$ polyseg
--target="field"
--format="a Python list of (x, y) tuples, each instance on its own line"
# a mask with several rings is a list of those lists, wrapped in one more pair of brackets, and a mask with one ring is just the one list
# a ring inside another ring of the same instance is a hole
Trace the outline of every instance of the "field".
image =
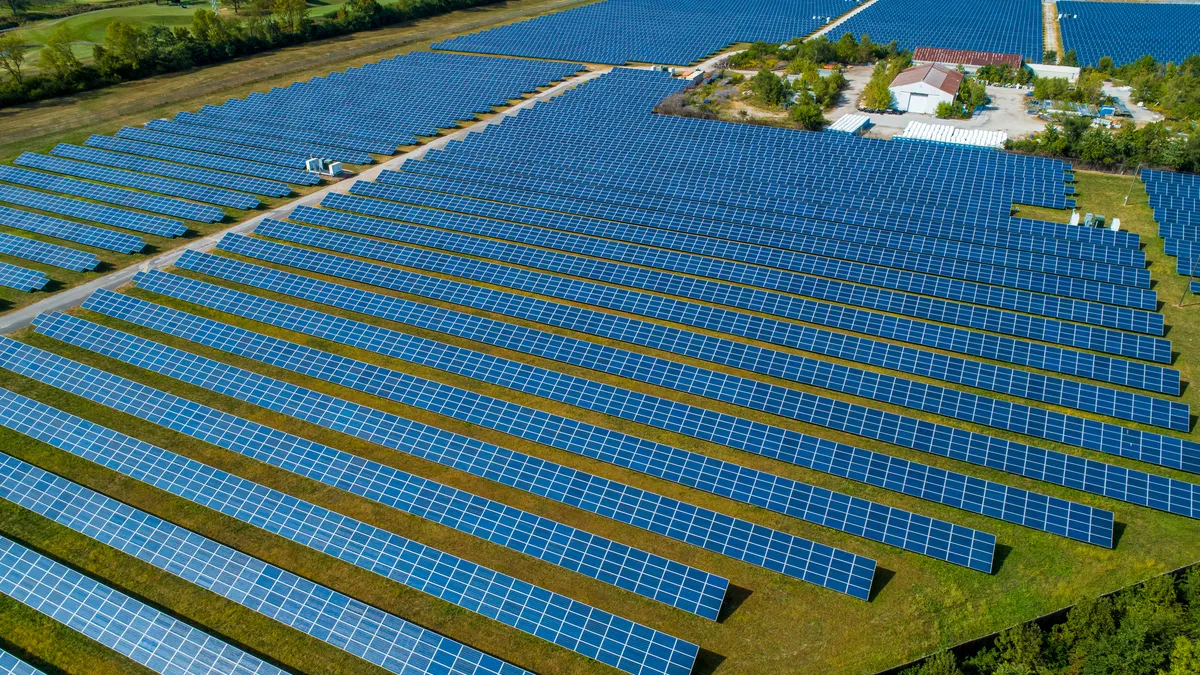
[[(561, 406), (474, 381), (223, 315), (133, 289), (136, 296), (301, 343), (573, 417), (992, 532), (1003, 546), (997, 571), (988, 576), (560, 452), (198, 346), (82, 310), (86, 318), (243, 367), (638, 486), (873, 557), (884, 570), (870, 604), (853, 600), (588, 514), (556, 506), (533, 497), (152, 374), (26, 331), (18, 339), (215, 407), (647, 549), (730, 578), (738, 598), (716, 625), (522, 556), (276, 470), (4, 372), (0, 385), (235, 473), (531, 581), (702, 645), (702, 673), (868, 673), (901, 663), (932, 650), (985, 634), (1074, 602), (1080, 595), (1102, 593), (1200, 559), (1200, 523), (974, 467), (967, 473), (1117, 511), (1119, 546), (1109, 551), (736, 452), (723, 447)], [(598, 672), (593, 662), (461, 611), (280, 539), (260, 533), (4, 430), (0, 444), (18, 457), (509, 660), (540, 672), (571, 673)], [(0, 531), (81, 566), (96, 575), (301, 672), (376, 672), (359, 664), (344, 663), (326, 647), (255, 619), (248, 611), (171, 581), (166, 575), (123, 558), (24, 511), (0, 510)], [(1121, 217), (1123, 226), (1151, 237), (1153, 226), (1140, 184), (1134, 184), (1129, 206), (1121, 207), (1129, 178), (1080, 172), (1081, 209)], [(13, 633), (13, 646), (71, 672), (111, 672), (75, 635), (28, 630)], [(1178, 281), (1161, 260), (1161, 244), (1152, 240), (1150, 251), (1185, 380), (1191, 375), (1196, 332), (1186, 322), (1192, 307), (1174, 308)], [(703, 400), (702, 405), (804, 431), (806, 425)], [(14, 625), (29, 613), (10, 602), (0, 600), (0, 625)], [(382, 325), (494, 353), (499, 350), (378, 320)], [(950, 468), (956, 463), (886, 445), (886, 452)], [(615, 383), (619, 380), (554, 364), (555, 369)], [(862, 445), (862, 440), (820, 429), (819, 435)], [(657, 389), (620, 380), (621, 385), (653, 393)], [(1182, 399), (1195, 405), (1199, 397), (1191, 387)], [(1138, 464), (1102, 455), (1105, 461), (1133, 467)]]

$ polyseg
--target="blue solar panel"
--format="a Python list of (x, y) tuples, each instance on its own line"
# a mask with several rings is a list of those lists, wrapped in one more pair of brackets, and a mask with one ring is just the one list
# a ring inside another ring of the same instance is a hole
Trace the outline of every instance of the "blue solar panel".
[(130, 127), (124, 127), (115, 134), (118, 138), (207, 153), (266, 164), (301, 170), (305, 169), (308, 155), (273, 151), (174, 134)]
[[(134, 281), (140, 287), (263, 322), (565, 402), (811, 468), (1106, 546), (1112, 546), (1112, 514), (994, 483), (731, 416), (716, 413), (470, 351), (161, 272), (139, 274)], [(756, 408), (761, 396), (752, 384), (737, 378), (619, 350), (415, 303), (378, 298), (361, 291), (359, 299), (372, 303), (372, 314), (532, 354)], [(308, 283), (313, 291), (323, 291), (322, 301), (331, 302), (339, 288), (318, 288), (323, 282)], [(263, 270), (259, 284), (281, 274)], [(271, 290), (286, 292), (278, 284), (270, 283)]]
[(1056, 4), (1064, 49), (1076, 51), (1080, 66), (1096, 66), (1102, 57), (1109, 56), (1117, 66), (1133, 62), (1148, 54), (1161, 63), (1171, 62), (1180, 64), (1189, 56), (1200, 53), (1200, 7), (1189, 4), (1162, 3), (1102, 2), (1063, 1)]
[[(74, 380), (59, 377), (51, 383), (121, 411), (227, 449), (467, 533), (713, 620), (717, 618), (729, 583), (725, 579), (603, 537), (374, 462), (189, 401), (102, 371), (77, 366)], [(103, 388), (84, 389), (82, 381), (103, 382)]]
[(85, 161), (99, 165), (126, 169), (146, 174), (169, 177), (241, 192), (281, 197), (291, 194), (291, 189), (285, 183), (218, 171), (140, 157), (87, 147), (60, 144), (51, 150), (51, 155)]
[(99, 259), (93, 254), (32, 239), (0, 233), (0, 253), (30, 260), (78, 272), (94, 269), (99, 263)]
[(264, 179), (308, 186), (319, 184), (320, 179), (316, 174), (296, 169), (212, 154), (159, 145), (128, 140), (124, 138), (114, 138), (93, 135), (89, 137), (85, 143), (88, 147), (114, 151), (223, 171)]
[[(811, 384), (991, 426), (1116, 454), (1125, 454), (1156, 463), (1200, 467), (1200, 444), (1096, 421), (885, 376), (871, 372), (850, 376), (851, 370), (820, 362), (787, 374), (791, 378)], [(663, 298), (465, 258), (446, 256), (425, 250), (268, 220), (261, 222), (256, 231), (266, 235), (377, 260), (420, 267), (435, 267), (441, 272), (527, 291), (679, 322), (697, 324), (693, 316), (703, 311), (703, 307), (671, 302)], [(490, 259), (504, 259), (500, 242), (477, 240), (483, 248), (472, 252)], [(754, 320), (744, 315), (705, 327), (736, 333), (740, 325)], [(1163, 409), (1173, 408), (1170, 402), (1162, 401)]]
[(49, 283), (49, 279), (41, 272), (6, 263), (0, 261), (0, 286), (12, 288), (27, 292), (39, 290)]
[(259, 122), (227, 118), (214, 114), (190, 113), (192, 112), (178, 112), (173, 118), (175, 122), (236, 131), (247, 132), (263, 136), (306, 141), (377, 154), (390, 155), (395, 153), (396, 145), (391, 143), (352, 137), (329, 132), (310, 131), (294, 127), (283, 126), (277, 123), (287, 120), (276, 120), (276, 124), (266, 121)]
[(879, 44), (897, 41), (901, 49), (912, 50), (920, 46), (1018, 54), (1030, 62), (1041, 63), (1043, 52), (1042, 4), (1033, 0), (1007, 0), (1000, 2), (973, 0), (948, 5), (937, 0), (877, 0), (861, 12), (852, 16), (829, 33), (829, 39), (837, 41), (843, 34), (868, 35)]
[(128, 229), (170, 238), (183, 235), (187, 230), (186, 224), (180, 221), (63, 197), (21, 188), (0, 185), (0, 200), (18, 205)]
[[(968, 360), (946, 358), (877, 341), (852, 338), (838, 333), (772, 321), (760, 325), (758, 338), (832, 356), (899, 369), (914, 373), (1142, 422), (1187, 429), (1188, 407), (1143, 397), (1134, 405), (1121, 393), (1084, 384), (1082, 395), (1075, 384), (1056, 378), (1047, 379), (1004, 368), (994, 369)], [(740, 292), (733, 286), (700, 282), (691, 277), (651, 273), (640, 267), (600, 264), (574, 257), (556, 257), (539, 249), (536, 261), (489, 253), (488, 258), (515, 262), (592, 279), (750, 309), (769, 307), (775, 315), (821, 324), (856, 327), (863, 322), (826, 303)], [(669, 257), (672, 252), (646, 248), (639, 250), (612, 242), (550, 232), (537, 228), (524, 228), (499, 221), (390, 204), (338, 194), (325, 197), (324, 205), (354, 211), (379, 212), (395, 219), (512, 240), (599, 257), (628, 261), (644, 266), (668, 267), (692, 275), (704, 275), (704, 263), (671, 265), (654, 260)], [(292, 220), (446, 250), (470, 253), (480, 241), (393, 222), (301, 206), (288, 215)], [(1077, 367), (1062, 368), (1076, 375), (1105, 375), (1112, 372), (1107, 359), (1091, 372)], [(1135, 381), (1126, 376), (1117, 381), (1155, 391), (1161, 380)], [(731, 273), (724, 277), (742, 283), (754, 283), (755, 268), (749, 268), (749, 274)], [(267, 220), (261, 232), (268, 235), (276, 225)], [(878, 327), (886, 321), (877, 315), (867, 320)], [(1001, 355), (993, 351), (980, 354), (993, 359)], [(801, 333), (807, 337), (787, 338), (788, 333)], [(1149, 415), (1140, 412), (1157, 408), (1161, 412)], [(745, 316), (738, 326), (754, 324)], [(1151, 368), (1149, 373), (1156, 376), (1161, 369)], [(698, 307), (693, 312), (700, 316), (705, 310)], [(1178, 389), (1166, 389), (1166, 393), (1178, 394)], [(742, 328), (743, 335), (755, 329)]]
[(163, 675), (285, 675), (282, 671), (206, 633), (136, 600), (0, 535), (0, 593), (13, 599)]
[(224, 218), (224, 212), (217, 208), (125, 189), (110, 187), (91, 182), (68, 178), (42, 172), (4, 166), (0, 166), (0, 180), (22, 185), (85, 198), (90, 200), (134, 208), (154, 213), (204, 222), (215, 222)]
[[(876, 563), (862, 557), (529, 456), (475, 440), (146, 341), (64, 315), (43, 315), (35, 321), (38, 331), (85, 348), (119, 358), (129, 358), (141, 366), (309, 422), (537, 494), (782, 573), (864, 599), (868, 598)], [(171, 353), (169, 359), (138, 358), (118, 343), (131, 340), (145, 348), (142, 355)], [(85, 338), (80, 328), (96, 334)]]
[(421, 629), (401, 619), (165, 521), (19, 461), (0, 455), (0, 463), (7, 470), (0, 482), (0, 496), (121, 551), (395, 673), (522, 673), (526, 672)]
[[(85, 308), (273, 365), (533, 441), (624, 466), (740, 501), (985, 572), (991, 571), (996, 539), (991, 535), (838, 493), (545, 412), (259, 334), (111, 292), (98, 292), (88, 299)], [(622, 394), (628, 398), (632, 392), (614, 389), (598, 390), (585, 380), (573, 381), (552, 371), (523, 372), (516, 362), (502, 361), (493, 366), (510, 372), (498, 380), (486, 375), (487, 359), (478, 352), (447, 350), (445, 345), (431, 342), (413, 347), (429, 349), (433, 357), (421, 363), (492, 382), (506, 382), (512, 388), (582, 407), (599, 408), (594, 398)], [(641, 421), (668, 415), (681, 417), (703, 411), (634, 411), (637, 401), (630, 401), (630, 410), (621, 415), (619, 399), (603, 411)], [(455, 359), (477, 360), (479, 370), (452, 367)], [(733, 434), (713, 434), (708, 440), (733, 444)], [(698, 425), (731, 424), (730, 420), (703, 420)], [(672, 424), (671, 430), (681, 430), (681, 424)], [(548, 384), (558, 378), (561, 385)]]
[(851, 7), (831, 0), (806, 0), (802, 2), (784, 2), (780, 0), (754, 0), (750, 2), (733, 2), (729, 0), (609, 0), (435, 43), (433, 49), (615, 64), (630, 62), (683, 64), (691, 63), (736, 42), (782, 42), (807, 35)]
[(253, 195), (163, 178), (64, 159), (26, 152), (13, 161), (16, 164), (83, 178), (184, 198), (216, 205), (242, 209), (252, 209), (261, 205), (261, 201)]
[(369, 153), (334, 147), (329, 145), (287, 140), (263, 135), (196, 125), (185, 124), (163, 120), (153, 120), (145, 124), (146, 129), (173, 134), (207, 139), (253, 147), (314, 157), (355, 164), (369, 164), (373, 161)]
[[(688, 675), (695, 660), (697, 647), (649, 628), (443, 552), (112, 431), (52, 410), (39, 427), (28, 423), (19, 431), (149, 484), (456, 605), (636, 675)], [(43, 368), (70, 367), (71, 361), (4, 339), (5, 350)], [(407, 640), (395, 624), (387, 632), (380, 626), (361, 626), (362, 632), (348, 641), (366, 641), (379, 632), (391, 633), (396, 649)], [(328, 635), (319, 623), (304, 618), (305, 612), (291, 612), (285, 600), (273, 609), (281, 614), (287, 612), (298, 625)], [(349, 598), (317, 600), (314, 606), (348, 603)], [(213, 578), (235, 598), (242, 596), (236, 584), (225, 585)], [(364, 606), (347, 611), (347, 617), (362, 618)], [(246, 566), (252, 570), (263, 563), (248, 558)], [(141, 546), (140, 537), (131, 537), (132, 546)], [(172, 571), (173, 560), (158, 565)], [(353, 619), (344, 629), (354, 629)], [(255, 573), (253, 578), (274, 575)]]
[(0, 225), (58, 238), (121, 253), (137, 253), (145, 247), (145, 243), (138, 237), (131, 235), (22, 210), (0, 206)]
[[(996, 468), (1140, 504), (1191, 515), (1200, 502), (1192, 499), (1193, 485), (1030, 446), (940, 424), (935, 424), (821, 397), (793, 409), (792, 414), (798, 419), (878, 440)], [(421, 293), (411, 276), (400, 270), (229, 234), (218, 246), (232, 252), (406, 292)], [(614, 316), (607, 326), (597, 317), (577, 324), (571, 320), (591, 311), (528, 298), (535, 321), (592, 332), (663, 349), (681, 348), (676, 339), (653, 331), (648, 332), (626, 319)], [(458, 284), (451, 301), (461, 305), (472, 305), (490, 311), (507, 311), (507, 301), (489, 289)], [(730, 350), (710, 349), (695, 354), (705, 360), (721, 360)], [(683, 340), (681, 353), (688, 353), (688, 342)], [(181, 264), (190, 264), (188, 256), (180, 260)]]
[(41, 671), (33, 667), (1, 649), (0, 650), (0, 674), (5, 675), (44, 675)]

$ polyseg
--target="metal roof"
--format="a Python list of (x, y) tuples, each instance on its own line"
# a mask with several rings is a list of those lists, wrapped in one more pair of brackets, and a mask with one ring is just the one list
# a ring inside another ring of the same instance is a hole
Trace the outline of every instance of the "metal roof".
[(963, 78), (963, 74), (936, 64), (928, 64), (909, 68), (901, 71), (889, 86), (893, 88), (919, 82), (923, 82), (944, 92), (953, 95), (957, 93)]
[(996, 65), (1007, 65), (1014, 69), (1020, 68), (1022, 64), (1022, 55), (1013, 54), (925, 47), (916, 47), (913, 57), (914, 62), (923, 63), (959, 64), (975, 66)]

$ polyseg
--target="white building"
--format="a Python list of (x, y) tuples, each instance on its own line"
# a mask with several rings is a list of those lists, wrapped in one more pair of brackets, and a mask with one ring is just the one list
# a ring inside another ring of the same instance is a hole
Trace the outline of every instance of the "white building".
[(899, 73), (889, 87), (898, 110), (905, 112), (933, 114), (941, 102), (952, 103), (963, 79), (963, 74), (936, 64), (927, 64), (910, 68)]

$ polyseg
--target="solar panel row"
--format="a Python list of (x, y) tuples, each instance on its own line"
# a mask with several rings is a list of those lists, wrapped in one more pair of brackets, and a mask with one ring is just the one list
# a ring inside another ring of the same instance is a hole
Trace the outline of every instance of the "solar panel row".
[[(990, 573), (996, 540), (992, 535), (740, 466), (451, 386), (273, 338), (122, 295), (108, 292), (93, 294), (83, 306), (88, 309), (241, 356), (543, 444), (598, 459), (859, 536)], [(471, 369), (451, 369), (455, 358), (475, 359), (483, 370), (486, 366), (483, 354), (450, 350), (423, 363), (491, 382), (508, 381), (513, 388), (585, 408), (594, 397), (615, 393), (584, 389), (555, 387), (551, 371), (521, 372), (515, 362), (504, 363), (510, 370), (498, 380)], [(644, 411), (634, 419), (652, 418), (664, 413)], [(712, 440), (728, 443), (730, 439), (720, 434)], [(531, 380), (540, 375), (542, 387)]]
[(68, 178), (42, 172), (0, 165), (0, 180), (16, 184), (75, 196), (99, 202), (129, 207), (153, 213), (205, 222), (216, 222), (224, 218), (224, 212), (217, 208), (125, 189), (108, 187), (97, 183)]
[(1195, 277), (1200, 274), (1200, 179), (1193, 175), (1144, 169), (1141, 173), (1155, 217), (1159, 224), (1159, 235), (1165, 239), (1165, 253), (1176, 257), (1176, 272), (1184, 276)]
[(66, 247), (8, 234), (0, 233), (0, 253), (30, 260), (78, 272), (94, 269), (100, 263), (95, 255)]
[(369, 164), (374, 161), (368, 153), (301, 141), (292, 141), (249, 133), (218, 129), (218, 128), (160, 120), (153, 120), (145, 124), (146, 129), (183, 136), (199, 138), (246, 146), (338, 161), (353, 164)]
[(189, 181), (196, 183), (248, 193), (277, 197), (291, 195), (291, 188), (285, 183), (220, 171), (215, 171), (179, 163), (167, 162), (93, 148), (64, 144), (60, 144), (51, 150), (51, 155), (89, 162), (94, 164)]
[(139, 252), (145, 247), (145, 243), (138, 237), (93, 226), (21, 210), (0, 206), (0, 225), (12, 228), (54, 237), (83, 244), (97, 248), (129, 254)]
[[(454, 181), (467, 181), (475, 191), (482, 185), (644, 208), (705, 218), (703, 226), (689, 220), (663, 219), (658, 226), (669, 230), (802, 251), (806, 235), (977, 263), (1149, 288), (1149, 271), (1132, 267), (1030, 251), (1034, 243), (1053, 252), (1084, 248), (1064, 241), (1061, 247), (1045, 243), (1055, 241), (1032, 237), (1020, 239), (995, 232), (991, 240), (1026, 246), (1012, 250), (999, 246), (973, 243), (963, 227), (874, 218), (866, 212), (802, 205), (795, 202), (745, 195), (741, 199), (704, 196), (704, 202), (688, 191), (652, 187), (648, 193), (638, 182), (618, 183), (601, 175), (575, 173), (572, 182), (544, 176), (542, 171), (531, 177), (524, 166), (511, 167), (513, 174), (493, 165), (486, 170), (476, 168), (472, 156), (441, 152), (437, 156), (441, 161), (429, 161), (429, 155), (403, 163), (398, 170), (381, 173), (380, 182), (399, 186), (408, 173), (447, 179), (441, 191), (461, 195)], [(732, 246), (728, 243), (672, 236), (670, 241), (680, 241), (679, 250), (690, 250), (686, 245), (705, 244), (693, 252), (711, 251), (719, 257), (757, 261), (729, 256), (729, 251), (764, 253), (753, 248)], [(572, 225), (590, 220), (579, 217), (550, 216), (535, 210), (509, 207), (509, 211), (541, 218), (532, 224), (555, 226), (560, 222)], [(399, 193), (419, 200), (424, 195), (407, 191)], [(772, 264), (769, 257), (761, 257), (761, 264)], [(471, 199), (458, 200), (474, 206)], [(641, 228), (630, 228), (634, 234)]]
[(270, 165), (275, 165), (304, 171), (308, 156), (300, 154), (274, 151), (186, 136), (130, 127), (122, 127), (115, 135), (119, 138), (193, 151), (197, 151)]
[[(1131, 502), (1186, 515), (1200, 514), (1200, 486), (1051, 451), (964, 430), (827, 399), (826, 407), (818, 409), (815, 403), (796, 411), (804, 421), (911, 448)], [(400, 270), (280, 245), (237, 235), (226, 235), (218, 247), (243, 255), (401, 291), (413, 292), (413, 281)], [(505, 307), (505, 301), (492, 297), (490, 289), (461, 285), (453, 301), (462, 305), (477, 303), (481, 309), (490, 310)], [(556, 325), (557, 309), (535, 315), (540, 322)], [(637, 342), (639, 330), (627, 335), (618, 330), (619, 338)], [(672, 343), (653, 340), (652, 344), (671, 349)], [(628, 320), (621, 319), (617, 324), (624, 327)], [(186, 256), (179, 264), (190, 264)], [(713, 359), (713, 353), (700, 358)]]
[[(320, 131), (313, 131), (281, 125), (282, 120), (258, 122), (224, 117), (217, 113), (203, 114), (183, 111), (176, 114), (172, 119), (176, 122), (213, 128), (244, 132), (267, 137), (292, 139), (331, 145), (341, 148), (375, 154), (390, 155), (394, 153), (397, 147), (393, 144)], [(221, 108), (205, 106), (209, 110), (215, 111)]]
[(304, 186), (317, 185), (321, 180), (316, 174), (297, 169), (206, 153), (118, 138), (94, 135), (85, 140), (85, 145), (91, 148), (96, 148), (185, 164), (258, 178)]
[(879, 43), (897, 41), (901, 49), (912, 50), (920, 46), (933, 46), (951, 49), (964, 49), (1022, 55), (1027, 62), (1041, 63), (1043, 53), (1043, 23), (1040, 3), (1021, 0), (1009, 0), (998, 3), (977, 0), (948, 6), (936, 0), (878, 0), (864, 11), (853, 16), (829, 33), (829, 39), (838, 40), (842, 34), (869, 35)]
[[(802, 273), (819, 273), (827, 269), (816, 260), (827, 258), (847, 261), (838, 267), (848, 270), (877, 266), (916, 272), (909, 284), (911, 291), (921, 287), (916, 280), (933, 275), (1029, 291), (1138, 307), (1156, 306), (1149, 284), (1148, 271), (1140, 270), (1145, 279), (1137, 278), (1138, 271), (1119, 267), (1120, 275), (1116, 280), (1106, 278), (1098, 281), (966, 261), (951, 260), (941, 251), (935, 255), (864, 245), (839, 238), (809, 237), (791, 238), (788, 246), (779, 246), (783, 242), (771, 241), (772, 246), (791, 248), (787, 253), (745, 247), (742, 252), (759, 257), (742, 257), (745, 261)], [(378, 176), (379, 183), (357, 182), (352, 186), (352, 194), (389, 199), (411, 195), (411, 190), (396, 191), (392, 186), (397, 186), (449, 193), (551, 211), (671, 230), (683, 229), (706, 234), (721, 235), (726, 223), (714, 218), (713, 207), (706, 205), (692, 210), (709, 216), (671, 213), (640, 207), (636, 208), (596, 201), (596, 194), (587, 199), (567, 198), (538, 191), (519, 190), (414, 173), (385, 171)], [(741, 230), (750, 230), (774, 240), (775, 230), (765, 230), (756, 223), (742, 224)], [(1142, 289), (1121, 285), (1127, 281), (1138, 282)], [(747, 222), (761, 219), (746, 217)], [(594, 187), (583, 192), (595, 192)]]
[(282, 671), (208, 634), (98, 582), (89, 577), (50, 559), (5, 537), (0, 536), (0, 593), (13, 599), (163, 675), (284, 675)]
[[(1169, 466), (1190, 466), (1200, 468), (1200, 445), (1188, 441), (1078, 417), (991, 399), (871, 373), (858, 380), (843, 374), (851, 372), (835, 365), (816, 363), (789, 375), (798, 381), (1022, 433)], [(265, 235), (391, 263), (435, 266), (439, 272), (589, 304), (680, 322), (678, 315), (692, 313), (679, 306), (657, 309), (667, 305), (661, 297), (642, 294), (623, 294), (620, 290), (471, 259), (441, 256), (430, 251), (266, 220), (255, 230)], [(492, 251), (498, 243), (481, 240), (486, 251)], [(732, 332), (726, 326), (717, 326), (718, 331)], [(502, 253), (486, 257), (504, 259)]]
[(261, 201), (253, 195), (163, 178), (159, 178), (129, 171), (108, 168), (91, 164), (26, 152), (14, 160), (15, 164), (78, 177), (110, 183), (232, 208), (251, 209), (261, 206)]
[[(160, 272), (149, 272), (136, 277), (138, 287), (281, 327), (561, 401), (845, 477), (1101, 545), (1112, 545), (1111, 513), (883, 455), (751, 421), (651, 397), (420, 338)], [(755, 407), (757, 396), (739, 385), (737, 377), (723, 383), (717, 373), (692, 373), (689, 367), (661, 360), (639, 359), (631, 353), (507, 325), (496, 326), (497, 330), (520, 333), (507, 341), (480, 337), (488, 331), (481, 318), (408, 303), (411, 324), (438, 330), (435, 320), (451, 324), (457, 317), (465, 324), (441, 330), (521, 351), (658, 384), (659, 380), (695, 382), (689, 392), (714, 396), (702, 386), (707, 381), (725, 386), (718, 399)], [(375, 312), (391, 320), (404, 320), (391, 312)]]
[(30, 292), (42, 289), (50, 280), (40, 271), (29, 269), (7, 263), (0, 262), (0, 286), (12, 288), (26, 292)]
[(187, 230), (187, 226), (181, 221), (58, 196), (21, 188), (0, 185), (0, 200), (18, 205), (114, 226), (130, 230), (148, 233), (169, 238), (183, 235)]
[[(79, 439), (69, 432), (76, 427), (22, 428), (22, 432), (181, 497), (461, 607), (637, 675), (688, 675), (694, 662), (698, 647), (667, 635), (438, 550), (114, 432), (102, 428), (101, 434), (85, 422)], [(25, 369), (69, 367), (71, 362), (4, 338), (6, 356), (20, 355), (30, 363)], [(383, 631), (382, 627), (363, 626), (362, 640)], [(406, 640), (394, 624), (389, 632), (397, 645)], [(248, 565), (250, 578), (274, 576)], [(362, 605), (347, 613), (357, 621), (363, 612)], [(167, 570), (179, 563), (168, 560), (159, 565)], [(275, 611), (291, 613), (285, 601)], [(317, 606), (340, 601), (317, 600)], [(296, 619), (312, 625), (296, 611)], [(138, 546), (139, 537), (132, 537), (132, 546)], [(181, 551), (202, 547), (184, 546)], [(308, 583), (294, 576), (295, 583)]]
[(1102, 57), (1109, 56), (1117, 66), (1131, 63), (1148, 54), (1162, 63), (1170, 62), (1181, 64), (1187, 57), (1197, 53), (1200, 40), (1200, 6), (1169, 3), (1095, 2), (1063, 1), (1057, 5), (1064, 49), (1076, 51), (1081, 66), (1096, 66)]
[[(934, 356), (929, 353), (774, 320), (760, 321), (765, 340), (865, 363), (872, 363), (1021, 396), (1032, 397), (1049, 402), (1156, 424), (1167, 420), (1128, 412), (1132, 406), (1095, 404), (1092, 394), (1077, 395), (1058, 391), (1075, 385), (1042, 380), (1030, 387), (1020, 380), (1026, 376), (1010, 369), (989, 370), (979, 377), (975, 362)], [(855, 326), (865, 322), (878, 327), (886, 321), (877, 315), (860, 321), (833, 305), (788, 297), (753, 295), (739, 302), (737, 287), (701, 282), (689, 276), (659, 274), (627, 265), (603, 265), (573, 257), (555, 258), (561, 264), (546, 262), (552, 254), (536, 249), (542, 254), (532, 266), (554, 271), (567, 270), (575, 276), (620, 283), (633, 287), (751, 309), (770, 307), (773, 314), (836, 327)], [(408, 222), (414, 222), (496, 238), (515, 239), (545, 247), (562, 248), (591, 255), (654, 265), (640, 256), (622, 254), (615, 243), (605, 245), (597, 240), (577, 239), (572, 243), (559, 243), (556, 235), (532, 228), (518, 229), (503, 222), (388, 204), (333, 193), (323, 200), (323, 205), (358, 212), (372, 212)], [(491, 245), (472, 238), (458, 238), (446, 233), (383, 220), (300, 206), (287, 216), (292, 220), (409, 243), (471, 254), (473, 244)], [(1117, 381), (1130, 386), (1178, 394), (1177, 374), (1162, 378), (1163, 368), (1141, 368), (1132, 374), (1126, 366)], [(1091, 359), (1068, 370), (1073, 374), (1102, 378), (1114, 372), (1109, 359)], [(744, 314), (735, 322), (744, 334), (754, 331), (752, 318)], [(695, 305), (688, 314), (698, 316), (709, 310)], [(676, 269), (691, 274), (703, 273), (684, 264)], [(1176, 420), (1176, 424), (1186, 424), (1186, 406)], [(261, 231), (267, 235), (276, 225), (268, 220)], [(993, 349), (980, 354), (994, 359), (1002, 355)], [(1131, 379), (1134, 374), (1151, 375), (1150, 381)], [(671, 253), (644, 248), (651, 256)], [(744, 283), (751, 281), (732, 274), (730, 279)], [(1089, 371), (1079, 368), (1088, 364), (1102, 366)], [(1107, 390), (1099, 398), (1113, 397)], [(506, 259), (498, 254), (488, 259)], [(701, 319), (690, 320), (700, 326)]]
[(0, 649), (0, 674), (7, 675), (43, 675), (41, 671), (26, 663), (11, 654)]
[[(41, 316), (35, 323), (39, 332), (88, 349), (133, 362), (138, 365), (293, 417), (546, 497), (779, 572), (864, 599), (868, 598), (875, 567), (875, 561), (562, 466), (421, 424), (140, 339), (64, 315)], [(140, 358), (119, 343), (133, 340), (143, 356), (170, 352), (173, 363), (160, 359)]]

